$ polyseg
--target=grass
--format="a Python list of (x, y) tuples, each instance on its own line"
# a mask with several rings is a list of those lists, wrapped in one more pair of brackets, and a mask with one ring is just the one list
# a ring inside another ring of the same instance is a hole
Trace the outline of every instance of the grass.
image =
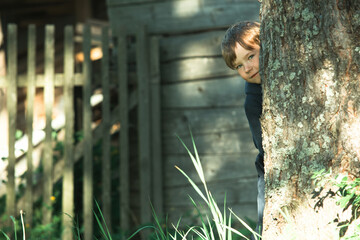
[[(137, 230), (129, 237), (127, 239), (129, 240), (133, 238), (142, 231), (149, 230), (151, 231), (150, 239), (159, 240), (184, 240), (188, 239), (205, 240), (218, 240), (249, 239), (245, 234), (238, 230), (233, 228), (232, 224), (235, 219), (245, 227), (245, 229), (258, 239), (261, 238), (247, 223), (236, 215), (232, 210), (227, 208), (226, 203), (226, 196), (224, 196), (224, 205), (221, 211), (214, 198), (209, 190), (206, 182), (204, 173), (192, 134), (190, 132), (194, 153), (193, 155), (183, 141), (178, 137), (180, 141), (188, 153), (202, 184), (204, 191), (201, 190), (195, 183), (183, 170), (176, 166), (176, 167), (187, 179), (200, 197), (204, 201), (205, 207), (208, 210), (209, 214), (202, 214), (201, 211), (203, 204), (195, 202), (190, 196), (190, 200), (198, 213), (200, 225), (188, 226), (184, 229), (181, 225), (181, 217), (176, 224), (169, 225), (166, 218), (165, 224), (160, 221), (152, 206), (154, 224), (141, 227)], [(108, 240), (113, 240), (109, 230), (106, 224), (105, 219), (99, 205), (95, 200), (97, 211), (93, 211), (101, 235), (101, 239)], [(79, 226), (74, 223), (74, 236), (79, 240), (81, 239)], [(17, 224), (15, 218), (11, 216), (14, 226), (15, 240), (17, 240)], [(22, 227), (23, 233), (23, 239), (25, 240), (25, 225), (21, 214)], [(6, 238), (7, 240), (11, 240), (1, 229), (0, 231)]]

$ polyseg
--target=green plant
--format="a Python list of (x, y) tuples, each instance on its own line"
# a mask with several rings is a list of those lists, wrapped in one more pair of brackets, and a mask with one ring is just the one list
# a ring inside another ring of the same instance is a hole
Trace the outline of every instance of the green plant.
[[(14, 239), (17, 240), (17, 236), (19, 229), (18, 231), (18, 226), (19, 224), (13, 216), (10, 216), (10, 218), (13, 224), (14, 232)], [(21, 227), (23, 239), (24, 240), (26, 239), (25, 230), (25, 226), (23, 217), (24, 213), (23, 210), (20, 210), (21, 223)], [(0, 230), (0, 231), (6, 239), (6, 240), (10, 240), (10, 237), (2, 230)]]
[(104, 238), (106, 240), (112, 240), (112, 238), (110, 234), (109, 229), (107, 227), (106, 222), (99, 205), (95, 199), (95, 203), (97, 207), (99, 214), (99, 215), (93, 210), (96, 220), (101, 232), (101, 234)]
[[(328, 194), (331, 197), (336, 197), (336, 202), (344, 211), (351, 208), (351, 219), (344, 222), (338, 223), (340, 239), (346, 240), (349, 239), (359, 239), (360, 233), (360, 223), (359, 219), (360, 209), (360, 178), (356, 178), (345, 174), (338, 174), (333, 177), (332, 170), (330, 169), (327, 171), (323, 169), (319, 171), (314, 173), (312, 177), (315, 183), (318, 188), (318, 192), (320, 192), (325, 184), (329, 183), (336, 188), (335, 192)], [(350, 236), (344, 237), (345, 233), (352, 224), (354, 229), (353, 234)]]
[[(226, 196), (224, 202), (224, 208), (222, 213), (211, 193), (208, 189), (206, 182), (205, 177), (198, 152), (195, 143), (192, 133), (190, 132), (194, 152), (194, 156), (179, 136), (178, 138), (188, 153), (191, 159), (197, 173), (205, 190), (205, 195), (201, 190), (187, 174), (179, 168), (177, 168), (188, 180), (192, 186), (204, 201), (210, 211), (211, 215), (211, 219), (206, 215), (205, 220), (201, 217), (202, 227), (195, 227), (191, 228), (191, 231), (196, 233), (201, 239), (213, 240), (214, 239), (227, 240), (232, 239), (233, 235), (234, 234), (248, 240), (246, 236), (237, 230), (231, 227), (232, 215), (236, 217), (244, 227), (248, 229), (255, 237), (261, 238), (261, 236), (252, 230), (250, 226), (244, 221), (240, 218), (230, 209), (230, 213), (227, 218), (226, 211)], [(199, 211), (196, 203), (191, 199), (192, 202), (197, 210)], [(185, 239), (187, 235), (182, 235), (183, 239)], [(215, 228), (211, 227), (214, 222)]]

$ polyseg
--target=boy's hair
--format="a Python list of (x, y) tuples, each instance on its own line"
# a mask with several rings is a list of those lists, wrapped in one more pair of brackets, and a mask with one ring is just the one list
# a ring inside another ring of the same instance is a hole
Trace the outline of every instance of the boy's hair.
[(235, 51), (236, 43), (239, 43), (243, 47), (248, 50), (253, 50), (256, 45), (260, 45), (260, 41), (259, 37), (260, 31), (260, 23), (248, 21), (243, 21), (245, 22), (240, 22), (236, 23), (227, 29), (221, 45), (222, 55), (228, 67), (235, 70), (234, 61), (236, 60), (236, 56)]

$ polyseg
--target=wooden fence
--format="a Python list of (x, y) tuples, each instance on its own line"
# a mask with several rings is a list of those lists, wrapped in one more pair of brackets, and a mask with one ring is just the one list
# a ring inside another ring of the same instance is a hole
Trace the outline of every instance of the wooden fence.
[[(138, 149), (138, 159), (139, 193), (135, 197), (140, 198), (140, 223), (152, 222), (149, 198), (160, 216), (162, 212), (162, 178), (160, 120), (160, 98), (159, 55), (158, 39), (147, 35), (145, 27), (139, 26), (136, 36), (136, 78), (135, 89), (129, 91), (129, 55), (127, 46), (129, 39), (125, 32), (121, 32), (118, 36), (109, 38), (109, 27), (102, 28), (101, 43), (102, 53), (100, 78), (103, 98), (101, 109), (101, 123), (94, 127), (91, 99), (93, 92), (95, 72), (92, 68), (90, 53), (92, 46), (91, 26), (85, 25), (83, 29), (83, 39), (82, 50), (84, 57), (80, 72), (75, 72), (74, 39), (74, 30), (72, 26), (66, 26), (64, 34), (64, 56), (63, 73), (55, 73), (54, 26), (49, 24), (45, 28), (44, 57), (44, 74), (36, 74), (36, 26), (28, 26), (28, 37), (27, 75), (18, 75), (17, 66), (17, 26), (12, 24), (8, 26), (7, 43), (7, 75), (0, 79), (0, 87), (6, 88), (9, 123), (9, 141), (7, 161), (6, 210), (8, 216), (18, 216), (20, 208), (25, 210), (28, 235), (33, 223), (33, 202), (42, 196), (43, 208), (43, 224), (52, 222), (52, 210), (48, 207), (53, 205), (53, 184), (62, 180), (62, 213), (62, 224), (63, 230), (62, 239), (72, 239), (73, 220), (68, 216), (75, 217), (74, 176), (74, 166), (81, 158), (83, 162), (83, 215), (84, 239), (93, 239), (94, 182), (101, 181), (101, 199), (97, 199), (101, 204), (108, 228), (113, 228), (111, 219), (112, 207), (111, 197), (113, 193), (111, 189), (111, 183), (114, 176), (118, 176), (120, 201), (114, 204), (119, 204), (120, 226), (123, 230), (129, 229), (133, 224), (130, 219), (131, 211), (130, 182), (134, 180), (130, 164), (130, 149)], [(52, 119), (55, 87), (63, 87), (65, 121), (61, 130), (65, 132), (63, 158), (55, 163), (53, 149), (54, 145)], [(15, 144), (18, 92), (19, 87), (27, 87), (26, 124), (26, 132), (28, 148), (20, 154), (16, 154)], [(34, 145), (33, 116), (35, 89), (43, 87), (46, 118), (45, 136), (42, 142)], [(74, 139), (74, 124), (75, 118), (74, 109), (74, 87), (82, 87), (82, 112), (83, 140), (75, 144)], [(14, 172), (21, 158), (26, 158), (26, 194), (16, 201), (18, 177)], [(120, 129), (118, 141), (118, 169), (112, 169), (110, 153), (112, 126), (120, 122)], [(102, 139), (101, 179), (94, 179), (94, 171), (93, 146)], [(33, 185), (35, 168), (33, 156), (36, 150), (41, 148), (43, 173), (40, 181)], [(112, 49), (116, 56), (115, 72), (110, 71), (109, 62), (111, 58), (109, 52), (111, 39), (115, 39), (115, 44)], [(118, 99), (116, 107), (110, 108), (110, 88), (115, 85)], [(138, 133), (137, 142), (129, 142), (129, 124), (136, 127)], [(135, 109), (138, 119), (130, 119), (129, 112)]]

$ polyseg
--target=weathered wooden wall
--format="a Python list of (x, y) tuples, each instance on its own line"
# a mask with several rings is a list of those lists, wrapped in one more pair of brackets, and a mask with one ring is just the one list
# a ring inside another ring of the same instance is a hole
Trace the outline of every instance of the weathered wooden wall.
[(161, 110), (162, 136), (163, 187), (164, 193), (163, 199), (164, 211), (169, 217), (171, 221), (175, 221), (184, 216), (188, 223), (192, 217), (185, 217), (189, 213), (193, 213), (194, 208), (187, 195), (191, 195), (195, 200), (200, 200), (185, 178), (173, 165), (177, 165), (192, 177), (196, 184), (200, 182), (196, 175), (195, 170), (188, 155), (175, 134), (179, 135), (190, 148), (189, 125), (192, 131), (203, 165), (205, 173), (210, 190), (221, 206), (226, 193), (228, 205), (241, 217), (249, 217), (255, 220), (256, 216), (256, 183), (257, 177), (254, 164), (256, 152), (243, 108), (245, 98), (244, 93), (244, 81), (233, 71), (227, 68), (221, 57), (220, 43), (226, 28), (237, 20), (257, 20), (259, 15), (259, 1), (229, 0), (224, 1), (212, 0), (135, 0), (108, 0), (109, 19), (114, 35), (119, 33), (120, 26), (127, 28), (128, 33), (135, 31), (137, 24), (146, 24), (149, 35), (161, 36), (160, 47)]

